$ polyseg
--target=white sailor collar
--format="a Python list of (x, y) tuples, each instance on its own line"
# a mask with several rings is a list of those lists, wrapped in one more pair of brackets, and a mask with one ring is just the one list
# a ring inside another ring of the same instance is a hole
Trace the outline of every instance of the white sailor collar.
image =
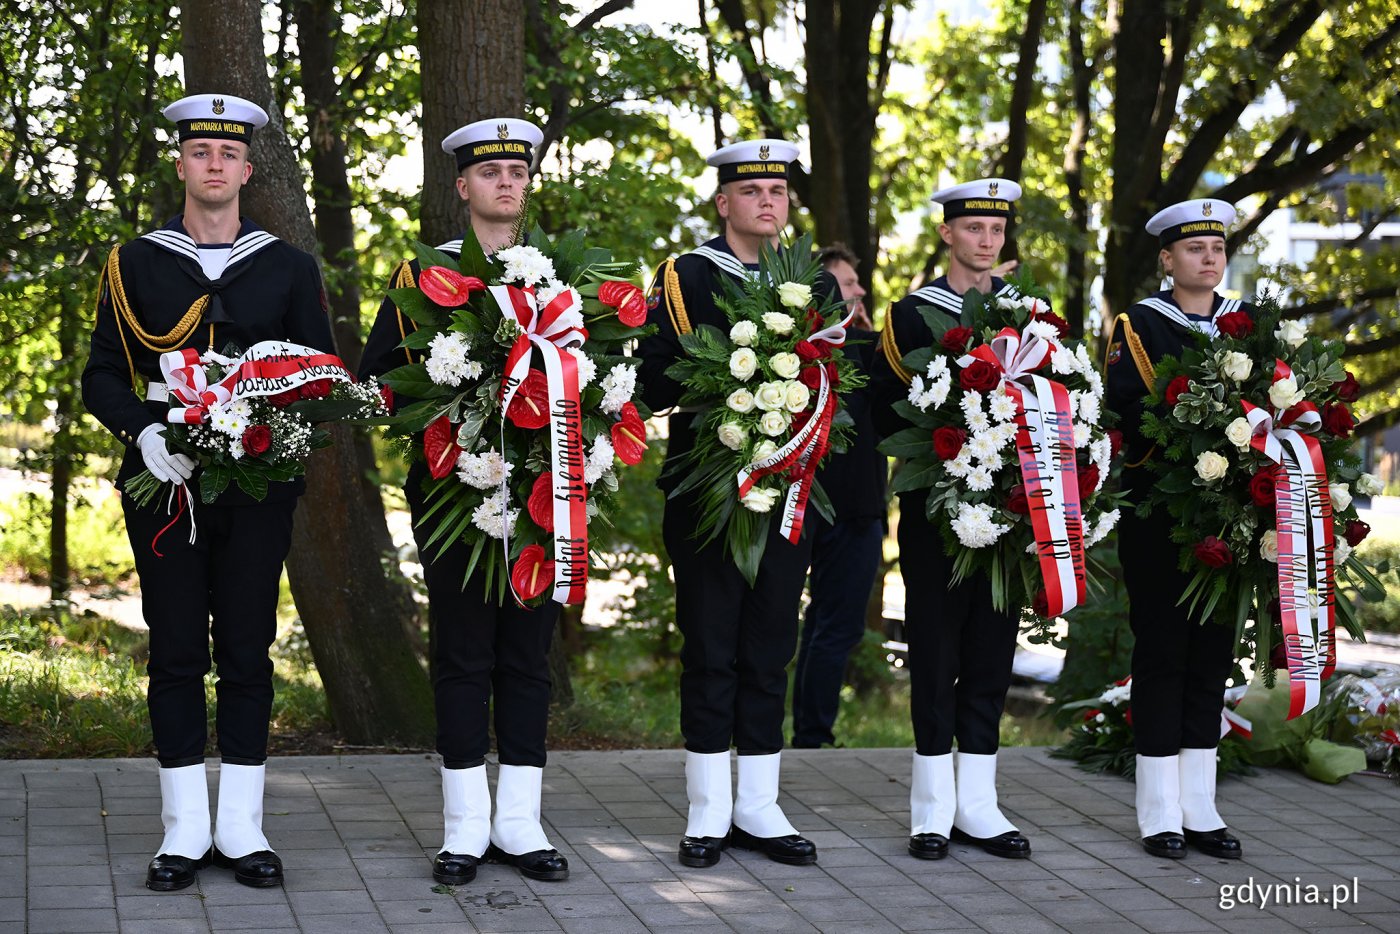
[(1214, 295), (1212, 313), (1208, 319), (1196, 318), (1186, 314), (1175, 301), (1171, 292), (1164, 290), (1137, 303), (1156, 312), (1182, 328), (1199, 331), (1212, 338), (1218, 335), (1217, 321), (1222, 316), (1239, 310), (1243, 303), (1237, 299), (1225, 299), (1217, 293)]
[[(240, 229), (232, 245), (221, 279), (238, 264), (250, 258), (263, 249), (277, 242), (278, 238), (259, 227), (245, 217), (241, 223)], [(189, 259), (198, 267), (200, 263), (198, 247), (183, 226), (183, 214), (175, 218), (163, 228), (145, 234), (140, 237), (171, 253)]]

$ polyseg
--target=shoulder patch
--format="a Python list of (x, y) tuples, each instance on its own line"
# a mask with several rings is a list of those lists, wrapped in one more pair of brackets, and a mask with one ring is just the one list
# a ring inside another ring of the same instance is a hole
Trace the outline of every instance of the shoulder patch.
[(1111, 366), (1116, 364), (1121, 360), (1122, 354), (1122, 342), (1118, 341), (1111, 344), (1107, 358), (1107, 365)]
[(651, 289), (648, 295), (646, 304), (649, 311), (654, 311), (659, 307), (663, 293), (663, 285), (659, 280)]

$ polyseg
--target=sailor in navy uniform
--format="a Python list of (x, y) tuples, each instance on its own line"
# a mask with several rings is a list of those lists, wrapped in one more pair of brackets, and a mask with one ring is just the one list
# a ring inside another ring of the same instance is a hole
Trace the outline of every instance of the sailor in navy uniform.
[[(941, 532), (926, 518), (927, 489), (901, 494), (898, 533), (901, 572), (906, 583), (905, 625), (911, 686), (911, 711), (916, 743), (912, 770), (910, 854), (923, 860), (946, 857), (949, 836), (975, 843), (994, 855), (1018, 859), (1030, 856), (1030, 843), (998, 809), (995, 782), (1000, 720), (1010, 682), (1019, 618), (1017, 609), (995, 610), (989, 578), (982, 574), (950, 587), (954, 557), (945, 554)], [(944, 208), (939, 234), (948, 246), (948, 272), (891, 306), (881, 334), (882, 354), (876, 359), (872, 391), (877, 429), (886, 437), (909, 425), (892, 410), (893, 403), (906, 398), (912, 375), (900, 363), (904, 354), (932, 344), (932, 333), (917, 309), (930, 305), (956, 317), (962, 312), (962, 295), (970, 289), (997, 294), (1006, 284), (992, 275), (1021, 186), (1011, 180), (991, 178), (951, 186), (932, 195)]]
[[(269, 649), (275, 637), (280, 574), (290, 546), (293, 512), (305, 482), (273, 483), (260, 503), (232, 486), (211, 505), (182, 503), (198, 526), (191, 542), (190, 515), (181, 516), (156, 547), (152, 541), (172, 518), (154, 504), (141, 509), (123, 496), (123, 511), (141, 585), (143, 614), (150, 631), (148, 706), (160, 770), (164, 839), (148, 870), (147, 887), (167, 891), (187, 887), (210, 860), (233, 867), (238, 881), (255, 887), (281, 884), (283, 867), (261, 831), (264, 773), (273, 688)], [(261, 340), (285, 340), (331, 352), (333, 340), (316, 260), (239, 216), (239, 192), (253, 171), (247, 155), (252, 131), (268, 122), (261, 107), (233, 96), (206, 94), (183, 98), (163, 111), (179, 128), (178, 172), (186, 191), (184, 213), (162, 228), (112, 250), (102, 274), (90, 354), (81, 381), (86, 408), (127, 446), (117, 485), (148, 468), (157, 480), (198, 485), (195, 462), (167, 448), (164, 437), (167, 392), (158, 361), (163, 353), (184, 348), (221, 351), (231, 344), (244, 349)], [(217, 702), (217, 739), (221, 759), (216, 825), (211, 835), (205, 768), (206, 723), (204, 677), (210, 669), (211, 616)]]
[[(1169, 539), (1174, 520), (1161, 508), (1144, 518), (1125, 506), (1119, 528), (1119, 552), (1130, 603), (1129, 620), (1135, 639), (1132, 661), (1132, 702), (1136, 748), (1136, 807), (1143, 846), (1149, 853), (1174, 859), (1184, 856), (1187, 843), (1215, 857), (1240, 858), (1242, 846), (1228, 831), (1215, 806), (1216, 757), (1223, 692), (1235, 659), (1236, 642), (1233, 627), (1193, 619), (1178, 602), (1190, 578), (1178, 569), (1179, 546)], [(1229, 203), (1216, 199), (1197, 199), (1173, 205), (1155, 214), (1145, 228), (1161, 241), (1160, 264), (1173, 286), (1132, 306), (1115, 320), (1109, 335), (1106, 366), (1107, 406), (1119, 415), (1125, 450), (1124, 489), (1135, 503), (1150, 487), (1152, 479), (1146, 467), (1153, 448), (1140, 434), (1140, 419), (1153, 387), (1155, 363), (1166, 355), (1178, 356), (1194, 343), (1193, 330), (1214, 337), (1218, 318), (1236, 311), (1254, 315), (1254, 307), (1215, 293), (1226, 266), (1225, 236), (1237, 213)]]
[[(443, 759), (444, 842), (432, 865), (435, 881), (459, 886), (475, 878), (479, 862), (486, 858), (515, 865), (524, 876), (550, 882), (568, 878), (568, 860), (551, 846), (541, 824), (541, 796), (551, 684), (546, 658), (560, 606), (550, 600), (535, 608), (518, 607), (511, 599), (500, 604), (480, 572), (463, 584), (472, 549), (461, 542), (425, 547), (436, 526), (419, 522), (426, 510), (424, 484), (430, 477), (422, 459), (413, 462), (404, 485), (429, 595), (438, 750)], [(512, 246), (527, 194), (532, 153), (543, 139), (540, 129), (526, 120), (493, 117), (463, 126), (444, 139), (441, 148), (458, 161), (457, 193), (468, 203), (473, 232), (487, 254)], [(372, 327), (361, 362), (360, 377), (379, 376), (406, 363), (421, 362), (424, 353), (398, 346), (417, 326), (386, 296)], [(490, 746), (489, 726), (493, 709), (499, 759), (494, 820), (485, 762)], [(415, 287), (420, 270), (417, 260), (400, 263), (389, 287)], [(461, 251), (460, 237), (437, 248), (455, 258)]]
[[(772, 522), (762, 563), (752, 589), (717, 540), (702, 548), (694, 537), (699, 507), (692, 497), (667, 498), (662, 531), (675, 576), (677, 625), (682, 634), (681, 727), (685, 745), (689, 821), (678, 852), (684, 866), (714, 866), (727, 843), (760, 851), (777, 861), (798, 865), (816, 862), (816, 846), (798, 834), (777, 803), (788, 663), (796, 648), (798, 608), (810, 555), (810, 535), (793, 545), (780, 535), (777, 520)], [(798, 148), (782, 140), (765, 139), (731, 144), (713, 153), (706, 161), (718, 169), (719, 189), (714, 200), (726, 232), (692, 251), (667, 260), (658, 271), (648, 301), (648, 322), (658, 329), (638, 344), (644, 401), (655, 411), (676, 407), (684, 389), (665, 370), (684, 354), (678, 337), (705, 323), (729, 331), (729, 320), (714, 302), (724, 276), (738, 280), (756, 274), (763, 244), (776, 246), (789, 216), (788, 178)], [(669, 417), (668, 466), (694, 446), (694, 412), (677, 410)], [(818, 294), (836, 295), (835, 282), (825, 273), (813, 290)], [(730, 745), (738, 750), (737, 794), (731, 789)], [(681, 478), (663, 473), (661, 486), (669, 495)]]

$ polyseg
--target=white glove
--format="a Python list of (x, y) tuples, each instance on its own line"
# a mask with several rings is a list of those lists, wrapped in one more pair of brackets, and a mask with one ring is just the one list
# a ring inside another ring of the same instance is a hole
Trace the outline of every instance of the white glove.
[(146, 467), (159, 482), (182, 483), (190, 478), (196, 464), (192, 459), (182, 454), (170, 452), (166, 445), (163, 427), (153, 424), (142, 430), (136, 441)]

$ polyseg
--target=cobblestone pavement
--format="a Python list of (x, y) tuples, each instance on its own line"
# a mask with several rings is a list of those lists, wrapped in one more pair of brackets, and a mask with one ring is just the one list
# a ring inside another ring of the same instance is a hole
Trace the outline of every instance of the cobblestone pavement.
[[(435, 892), (427, 860), (441, 841), (441, 806), (436, 760), (422, 755), (282, 758), (269, 762), (265, 830), (287, 865), (286, 889), (258, 890), (237, 885), (227, 871), (206, 868), (196, 886), (176, 894), (146, 891), (143, 870), (161, 839), (155, 763), (144, 759), (0, 762), (0, 932), (196, 932), (238, 930), (338, 934), (480, 931), (490, 932), (809, 931), (1186, 932), (1195, 931), (1400, 930), (1400, 786), (1377, 777), (1355, 776), (1335, 787), (1313, 783), (1294, 771), (1261, 770), (1255, 777), (1221, 783), (1219, 808), (1243, 841), (1246, 859), (1234, 863), (1193, 855), (1179, 862), (1149, 858), (1137, 844), (1130, 783), (1115, 777), (1088, 776), (1036, 747), (1001, 754), (1001, 803), (1034, 844), (1032, 860), (1001, 860), (956, 842), (942, 862), (921, 862), (906, 856), (910, 752), (899, 748), (784, 752), (783, 803), (790, 818), (821, 849), (819, 866), (789, 868), (739, 850), (710, 870), (685, 869), (674, 855), (685, 822), (681, 751), (555, 752), (546, 771), (544, 816), (552, 842), (571, 859), (572, 877), (563, 883), (528, 882), (507, 866), (485, 865), (472, 885)], [(1261, 909), (1259, 888), (1277, 883), (1294, 896), (1349, 892), (1348, 904), (1282, 904), (1275, 890)], [(1247, 885), (1253, 903), (1222, 910), (1222, 887)]]

